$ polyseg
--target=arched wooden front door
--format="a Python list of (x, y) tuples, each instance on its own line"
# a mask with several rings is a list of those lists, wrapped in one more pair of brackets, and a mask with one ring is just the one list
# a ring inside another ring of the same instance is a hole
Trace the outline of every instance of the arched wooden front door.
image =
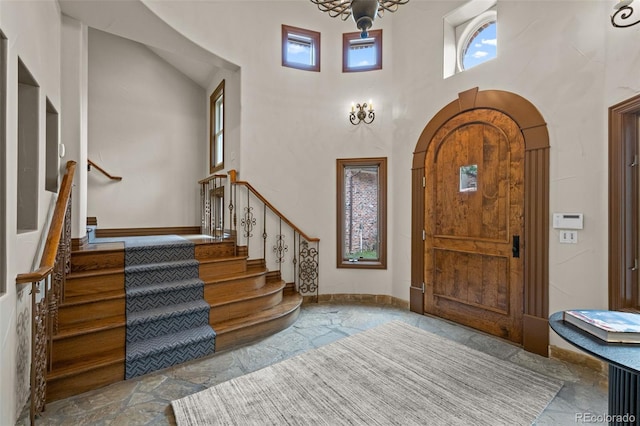
[(416, 312), (437, 315), (522, 344), (527, 350), (547, 356), (548, 351), (548, 134), (540, 113), (526, 100), (512, 93), (500, 91), (480, 91), (476, 88), (460, 94), (459, 99), (446, 106), (427, 125), (416, 146), (413, 165), (412, 242), (412, 270), (411, 309)]
[(522, 344), (522, 329), (523, 259), (520, 240), (524, 229), (524, 145), (522, 133), (514, 121), (502, 112), (488, 109), (474, 109), (460, 114), (447, 121), (433, 137), (427, 151), (425, 166), (425, 279), (424, 312), (437, 315), (510, 340)]

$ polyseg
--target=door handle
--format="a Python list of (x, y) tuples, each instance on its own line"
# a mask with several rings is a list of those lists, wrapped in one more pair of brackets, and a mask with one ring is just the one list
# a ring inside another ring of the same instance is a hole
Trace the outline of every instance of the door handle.
[(512, 257), (515, 258), (519, 258), (520, 256), (520, 237), (517, 235), (513, 235), (512, 253)]

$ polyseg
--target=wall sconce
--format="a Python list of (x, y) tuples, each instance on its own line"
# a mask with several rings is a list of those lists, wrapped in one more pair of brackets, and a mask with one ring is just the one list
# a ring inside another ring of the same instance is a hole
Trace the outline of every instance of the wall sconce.
[(351, 110), (349, 117), (350, 122), (354, 125), (360, 124), (362, 122), (369, 124), (373, 122), (375, 118), (375, 113), (373, 109), (372, 101), (370, 99), (369, 103), (357, 104), (352, 103)]
[(640, 23), (640, 18), (635, 21), (627, 21), (627, 19), (630, 19), (632, 14), (634, 13), (634, 9), (630, 5), (634, 0), (620, 0), (614, 7), (615, 11), (611, 18), (611, 22), (614, 27), (621, 28), (629, 27)]

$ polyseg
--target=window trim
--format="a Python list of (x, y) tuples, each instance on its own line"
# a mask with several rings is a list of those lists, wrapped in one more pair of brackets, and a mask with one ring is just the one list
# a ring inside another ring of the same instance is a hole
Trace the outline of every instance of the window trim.
[[(336, 223), (337, 247), (336, 256), (337, 268), (364, 269), (387, 269), (387, 157), (378, 157), (374, 158), (336, 159), (337, 185), (337, 189), (336, 194), (337, 198)], [(365, 166), (373, 166), (378, 167), (379, 190), (378, 197), (378, 236), (379, 245), (378, 250), (379, 260), (360, 260), (357, 262), (349, 262), (344, 252), (344, 244), (345, 232), (344, 228), (345, 220), (344, 216), (345, 212), (344, 174), (347, 167), (362, 167)]]
[[(211, 174), (224, 168), (224, 150), (225, 128), (225, 110), (224, 106), (225, 102), (225, 80), (222, 80), (211, 95), (210, 98), (210, 152), (209, 160), (210, 164), (209, 170)], [(215, 118), (216, 116), (216, 100), (221, 97), (222, 111), (222, 129), (219, 130), (215, 128), (216, 122)], [(219, 134), (222, 136), (222, 150), (221, 148), (222, 155), (221, 159), (216, 158), (216, 141)]]
[[(321, 34), (318, 32), (310, 30), (282, 24), (282, 66), (292, 68), (309, 71), (320, 72), (320, 46)], [(311, 39), (311, 43), (313, 49), (314, 65), (307, 65), (296, 62), (292, 62), (288, 61), (287, 55), (289, 36), (293, 35)]]
[(382, 38), (383, 36), (382, 29), (376, 30), (368, 30), (368, 38), (372, 38), (374, 46), (376, 49), (376, 64), (370, 66), (358, 67), (349, 67), (348, 63), (350, 47), (353, 40), (361, 40), (361, 33), (357, 32), (343, 33), (343, 65), (342, 69), (343, 73), (356, 72), (362, 72), (382, 69)]
[(609, 107), (609, 121), (608, 161), (609, 167), (608, 186), (609, 190), (608, 203), (609, 222), (608, 226), (609, 242), (608, 253), (608, 281), (609, 309), (640, 312), (640, 291), (638, 283), (638, 271), (634, 269), (638, 251), (638, 241), (640, 235), (637, 212), (639, 208), (637, 204), (638, 190), (634, 176), (637, 170), (629, 166), (635, 159), (639, 149), (640, 131), (638, 123), (640, 112), (640, 94)]
[(443, 78), (445, 79), (457, 74), (460, 72), (457, 67), (457, 42), (458, 38), (456, 29), (464, 25), (483, 13), (493, 9), (497, 11), (497, 0), (470, 0), (462, 5), (452, 10), (443, 17)]
[[(463, 66), (463, 64), (465, 55), (469, 45), (476, 35), (476, 32), (483, 28), (485, 26), (493, 22), (497, 23), (497, 11), (494, 9), (490, 9), (478, 15), (465, 24), (461, 24), (464, 28), (458, 38), (456, 45), (456, 68), (457, 72), (462, 72), (468, 69)], [(485, 60), (478, 65), (490, 60), (495, 59), (494, 57)], [(496, 51), (496, 56), (497, 58), (497, 49)]]

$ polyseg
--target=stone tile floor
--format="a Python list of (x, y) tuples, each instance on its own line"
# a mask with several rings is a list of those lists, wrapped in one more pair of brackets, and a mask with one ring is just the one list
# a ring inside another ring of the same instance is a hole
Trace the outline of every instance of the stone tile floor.
[[(475, 349), (515, 363), (564, 382), (564, 386), (538, 419), (535, 425), (574, 425), (581, 422), (576, 416), (585, 413), (602, 417), (607, 411), (607, 397), (606, 378), (586, 368), (573, 364), (528, 353), (518, 347), (504, 341), (440, 319), (419, 315), (399, 308), (362, 304), (319, 303), (303, 305), (299, 319), (289, 328), (256, 343), (210, 357), (194, 361), (131, 380), (118, 383), (66, 399), (48, 404), (44, 413), (36, 419), (36, 425), (175, 425), (175, 419), (169, 402), (342, 338), (393, 320), (400, 320), (412, 325), (446, 337)], [(25, 409), (16, 425), (29, 425), (28, 409)]]

